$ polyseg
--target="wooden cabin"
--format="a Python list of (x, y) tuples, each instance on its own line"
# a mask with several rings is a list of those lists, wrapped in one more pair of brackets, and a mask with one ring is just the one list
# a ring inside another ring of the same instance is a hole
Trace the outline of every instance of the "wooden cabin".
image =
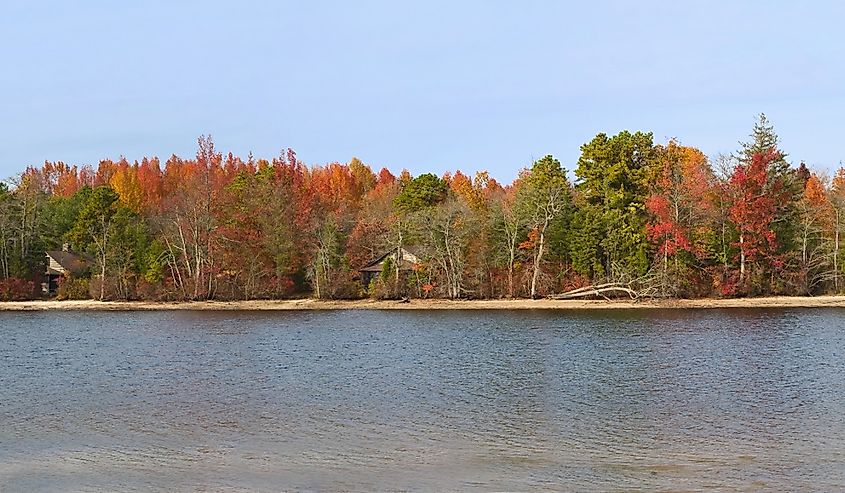
[(82, 275), (86, 273), (90, 267), (92, 260), (90, 256), (80, 253), (70, 251), (69, 245), (65, 244), (62, 250), (46, 251), (47, 263), (47, 269), (45, 275), (46, 281), (42, 285), (42, 292), (46, 295), (51, 296), (55, 294), (58, 287), (59, 280), (65, 277)]
[(386, 261), (389, 257), (395, 265), (399, 252), (401, 252), (401, 260), (399, 264), (400, 273), (412, 271), (414, 266), (421, 263), (420, 259), (415, 255), (404, 248), (397, 250), (393, 250), (378, 257), (359, 269), (361, 280), (364, 286), (369, 286), (372, 280), (378, 278), (381, 274)]

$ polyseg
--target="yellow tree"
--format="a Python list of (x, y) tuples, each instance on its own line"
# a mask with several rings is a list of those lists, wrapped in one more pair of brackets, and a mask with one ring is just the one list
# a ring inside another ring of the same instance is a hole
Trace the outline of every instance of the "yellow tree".
[(811, 294), (825, 280), (829, 258), (827, 254), (829, 246), (824, 233), (831, 229), (832, 224), (833, 209), (824, 185), (818, 176), (813, 173), (807, 181), (804, 191), (796, 205), (798, 212), (798, 241), (801, 248), (800, 255), (799, 284), (804, 294)]
[(143, 195), (142, 190), (138, 176), (138, 166), (137, 162), (131, 166), (123, 159), (118, 165), (117, 170), (113, 173), (109, 181), (109, 185), (120, 195), (120, 203), (124, 206), (137, 213), (141, 212)]

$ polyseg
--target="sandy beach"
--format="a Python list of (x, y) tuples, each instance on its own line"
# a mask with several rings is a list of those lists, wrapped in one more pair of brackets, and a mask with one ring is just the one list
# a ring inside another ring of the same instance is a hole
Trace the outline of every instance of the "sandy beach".
[(168, 310), (249, 310), (262, 311), (285, 310), (358, 310), (363, 309), (382, 310), (510, 310), (539, 309), (543, 310), (672, 309), (772, 308), (845, 307), (845, 296), (820, 296), (816, 297), (770, 297), (727, 299), (680, 299), (635, 301), (520, 299), (474, 300), (430, 300), (414, 299), (409, 302), (368, 300), (334, 301), (308, 299), (235, 301), (159, 302), (127, 301), (103, 302), (92, 300), (0, 302), (0, 311), (81, 310), (116, 311)]

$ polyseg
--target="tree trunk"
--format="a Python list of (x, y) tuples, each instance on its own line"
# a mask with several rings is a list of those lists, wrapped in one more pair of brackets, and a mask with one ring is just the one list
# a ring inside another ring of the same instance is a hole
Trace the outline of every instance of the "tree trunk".
[(101, 258), (101, 269), (100, 290), (99, 301), (103, 301), (104, 297), (105, 278), (106, 268), (106, 259), (104, 253)]
[(837, 209), (836, 216), (835, 236), (833, 256), (834, 270), (834, 283), (835, 291), (838, 295), (839, 291), (839, 275), (838, 258), (840, 235), (840, 221), (839, 219), (840, 213)]
[(588, 297), (591, 296), (600, 296), (606, 299), (610, 299), (604, 293), (622, 293), (626, 294), (632, 299), (638, 299), (640, 294), (627, 286), (616, 283), (606, 283), (604, 284), (587, 286), (559, 294), (550, 296), (551, 299), (561, 300)]
[(514, 259), (512, 254), (508, 264), (508, 294), (509, 298), (513, 298), (514, 294), (513, 271)]
[(101, 272), (99, 301), (103, 301), (104, 297), (107, 253), (108, 225), (104, 216), (101, 220), (101, 224), (103, 231), (102, 246), (100, 250), (101, 256)]
[(533, 272), (531, 284), (531, 290), (530, 295), (532, 299), (536, 297), (536, 289), (537, 281), (539, 276), (540, 268), (540, 264), (544, 251), (544, 233), (545, 227), (540, 233), (539, 244), (536, 256), (535, 256)]
[(740, 233), (739, 241), (740, 245), (740, 283), (744, 280), (745, 276), (746, 264), (746, 256), (744, 248), (744, 234)]
[(394, 263), (395, 269), (395, 276), (394, 297), (398, 297), (399, 295), (400, 272), (400, 268), (403, 255), (402, 254), (403, 237), (402, 232), (402, 225), (400, 220), (398, 223), (398, 240), (396, 254), (396, 258)]
[(668, 239), (664, 238), (663, 250), (663, 278), (661, 284), (661, 294), (666, 295), (668, 291), (668, 260), (669, 260), (667, 247)]
[(805, 269), (808, 263), (808, 251), (807, 253), (810, 230), (809, 232), (810, 226), (806, 224), (802, 237), (802, 263)]
[(508, 244), (509, 250), (508, 255), (508, 298), (514, 298), (514, 266), (516, 254), (517, 227), (511, 231), (506, 225), (505, 230), (508, 237)]
[(9, 275), (9, 267), (8, 244), (8, 240), (6, 235), (5, 227), (3, 231), (0, 235), (0, 264), (2, 264), (2, 273), (4, 279), (8, 279)]

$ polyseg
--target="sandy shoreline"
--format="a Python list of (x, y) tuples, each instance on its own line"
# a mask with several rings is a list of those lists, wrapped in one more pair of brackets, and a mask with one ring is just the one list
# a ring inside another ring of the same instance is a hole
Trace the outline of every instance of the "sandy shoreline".
[(176, 310), (247, 310), (262, 311), (285, 310), (343, 310), (362, 309), (385, 310), (506, 310), (539, 309), (547, 310), (622, 309), (663, 309), (672, 308), (695, 309), (744, 308), (788, 308), (845, 307), (845, 296), (822, 296), (818, 297), (772, 297), (729, 299), (664, 300), (629, 302), (631, 301), (519, 299), (457, 301), (447, 300), (412, 300), (408, 302), (363, 300), (349, 301), (323, 301), (307, 299), (291, 300), (263, 300), (228, 302), (102, 302), (91, 300), (65, 301), (46, 301), (0, 302), (0, 311), (83, 310), (113, 311)]

